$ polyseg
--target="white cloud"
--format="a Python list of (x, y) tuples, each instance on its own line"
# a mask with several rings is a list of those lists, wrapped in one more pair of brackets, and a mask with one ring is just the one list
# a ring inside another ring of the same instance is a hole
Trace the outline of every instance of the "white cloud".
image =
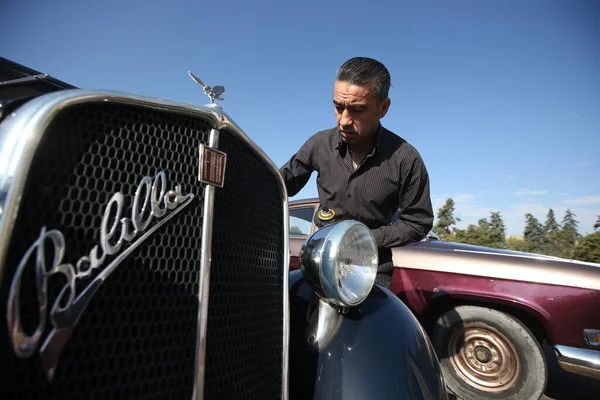
[(520, 189), (513, 193), (513, 195), (518, 196), (535, 196), (544, 195), (548, 193), (548, 192), (549, 191), (544, 189), (540, 190)]
[(458, 194), (454, 196), (453, 199), (455, 203), (466, 203), (468, 202), (475, 197), (473, 194)]
[(561, 202), (568, 205), (576, 206), (587, 205), (600, 204), (600, 195), (589, 195), (591, 196), (586, 196), (575, 198), (566, 199)]

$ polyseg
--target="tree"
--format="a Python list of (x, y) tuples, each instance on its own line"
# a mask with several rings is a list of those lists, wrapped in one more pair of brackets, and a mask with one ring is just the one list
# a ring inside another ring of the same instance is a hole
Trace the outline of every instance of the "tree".
[(502, 248), (507, 248), (505, 229), (505, 225), (499, 212), (492, 212), (489, 223), (486, 218), (483, 218), (478, 221), (477, 225), (471, 224), (465, 229), (455, 229), (451, 240), (461, 243), (465, 243), (489, 247)]
[(600, 228), (600, 215), (598, 215), (597, 218), (597, 220), (595, 224), (594, 223), (594, 228), (595, 230), (599, 228)]
[(560, 226), (556, 220), (555, 217), (554, 212), (552, 208), (550, 208), (547, 215), (546, 220), (544, 227), (545, 232), (549, 235), (552, 234), (557, 234), (560, 230)]
[(600, 231), (587, 235), (580, 241), (575, 249), (573, 254), (573, 258), (582, 261), (592, 262), (596, 263), (600, 263)]
[(482, 246), (488, 246), (489, 242), (490, 226), (487, 219), (483, 218), (478, 221), (478, 225), (471, 224), (465, 229), (456, 229), (454, 232), (453, 241), (460, 243), (464, 243)]
[(489, 237), (489, 246), (499, 248), (507, 248), (506, 237), (506, 232), (505, 225), (501, 216), (499, 212), (491, 212), (490, 222)]
[(547, 240), (546, 235), (542, 226), (539, 222), (533, 215), (529, 213), (525, 215), (526, 221), (526, 225), (524, 231), (524, 240), (526, 243), (526, 248), (528, 252), (543, 254), (546, 246)]
[(554, 212), (552, 208), (550, 208), (547, 215), (545, 223), (544, 228), (547, 238), (546, 248), (544, 250), (544, 254), (561, 257), (561, 252), (558, 245), (559, 239), (559, 235), (561, 227), (556, 220)]
[(581, 236), (578, 232), (578, 221), (575, 219), (576, 215), (569, 210), (566, 210), (562, 223), (562, 227), (557, 237), (556, 244), (559, 252), (559, 256), (565, 258), (571, 258), (577, 243), (581, 238)]
[(577, 231), (579, 222), (575, 219), (576, 215), (569, 210), (567, 209), (564, 216), (562, 224), (562, 232), (566, 231), (572, 234), (574, 238), (578, 236)]
[(450, 227), (454, 225), (458, 221), (461, 219), (453, 217), (453, 215), (455, 208), (455, 204), (452, 198), (447, 198), (445, 205), (438, 209), (437, 222), (433, 228), (433, 232), (441, 239), (446, 240), (450, 237), (451, 233)]
[(507, 243), (508, 249), (516, 251), (524, 252), (528, 252), (528, 248), (527, 244), (523, 238), (512, 236), (508, 238)]

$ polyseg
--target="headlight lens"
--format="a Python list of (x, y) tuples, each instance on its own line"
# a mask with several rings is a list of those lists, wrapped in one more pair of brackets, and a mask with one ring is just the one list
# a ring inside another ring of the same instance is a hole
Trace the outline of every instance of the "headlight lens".
[(378, 263), (378, 255), (376, 243), (373, 234), (364, 224), (356, 221), (343, 221), (338, 223), (328, 225), (322, 228), (310, 237), (304, 244), (300, 252), (300, 266), (307, 280), (319, 294), (334, 304), (342, 306), (355, 306), (361, 303), (369, 294), (375, 281)]

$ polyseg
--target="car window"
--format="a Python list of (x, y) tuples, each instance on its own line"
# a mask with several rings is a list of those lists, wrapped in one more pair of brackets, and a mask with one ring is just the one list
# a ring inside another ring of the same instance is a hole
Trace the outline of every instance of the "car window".
[(298, 208), (290, 210), (290, 235), (309, 235), (311, 229), (313, 216), (315, 211), (314, 207), (306, 207), (304, 208)]

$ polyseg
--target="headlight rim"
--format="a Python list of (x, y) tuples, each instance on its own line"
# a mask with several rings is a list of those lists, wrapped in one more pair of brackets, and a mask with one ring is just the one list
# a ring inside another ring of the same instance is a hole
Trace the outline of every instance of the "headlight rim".
[[(310, 236), (304, 243), (300, 252), (300, 267), (313, 289), (326, 301), (332, 305), (345, 308), (357, 306), (364, 302), (375, 285), (378, 265), (378, 249), (375, 238), (372, 232), (365, 224), (355, 220), (345, 220), (326, 225)], [(347, 234), (356, 229), (360, 230), (359, 235), (366, 235), (365, 239), (369, 242), (374, 261), (372, 278), (365, 285), (364, 296), (360, 297), (355, 301), (350, 301), (343, 293), (341, 284), (337, 284), (339, 277), (338, 261), (340, 254), (340, 246)]]

